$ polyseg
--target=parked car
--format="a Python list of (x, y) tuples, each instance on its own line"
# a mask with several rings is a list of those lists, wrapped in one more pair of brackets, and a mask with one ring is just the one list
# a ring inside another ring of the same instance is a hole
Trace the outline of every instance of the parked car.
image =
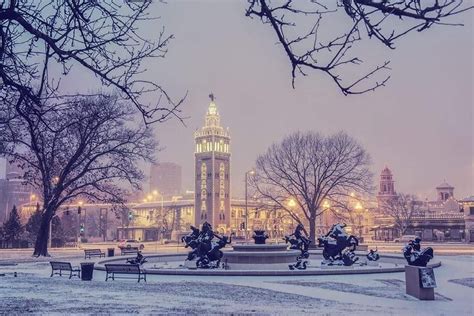
[(144, 244), (139, 241), (131, 239), (127, 240), (121, 240), (118, 244), (118, 248), (122, 249), (125, 248), (137, 248), (141, 250), (145, 249), (144, 248)]
[(406, 243), (410, 241), (410, 240), (414, 240), (414, 239), (419, 236), (413, 235), (401, 235), (403, 236), (394, 239), (394, 242), (401, 242)]

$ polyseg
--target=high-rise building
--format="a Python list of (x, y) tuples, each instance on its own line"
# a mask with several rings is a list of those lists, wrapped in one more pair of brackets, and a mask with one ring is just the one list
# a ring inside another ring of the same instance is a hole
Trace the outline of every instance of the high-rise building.
[(181, 166), (175, 163), (169, 162), (163, 162), (152, 165), (151, 169), (150, 180), (150, 191), (158, 190), (159, 194), (168, 197), (181, 194), (182, 170)]
[(211, 100), (205, 118), (205, 125), (194, 133), (195, 143), (195, 224), (200, 225), (206, 221), (212, 225), (217, 231), (227, 231), (230, 226), (230, 136), (228, 129), (224, 129), (220, 124), (220, 117), (215, 103), (213, 93), (209, 96)]
[(17, 166), (13, 164), (7, 163), (6, 168), (6, 180), (0, 180), (0, 220), (4, 221), (7, 219), (12, 208), (16, 206), (19, 210), (21, 205), (30, 202), (30, 196), (32, 193), (30, 187), (23, 182), (22, 177), (22, 170)]

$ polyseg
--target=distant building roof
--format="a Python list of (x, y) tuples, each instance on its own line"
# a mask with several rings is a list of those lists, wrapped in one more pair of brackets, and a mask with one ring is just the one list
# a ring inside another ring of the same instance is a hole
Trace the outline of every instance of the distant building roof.
[(391, 177), (392, 173), (391, 170), (386, 166), (383, 170), (382, 169), (381, 175), (390, 175)]
[(472, 195), (470, 196), (465, 198), (459, 201), (462, 203), (474, 202), (474, 195)]
[(444, 189), (448, 188), (449, 189), (453, 189), (454, 187), (449, 184), (445, 181), (444, 182), (437, 186), (436, 189)]

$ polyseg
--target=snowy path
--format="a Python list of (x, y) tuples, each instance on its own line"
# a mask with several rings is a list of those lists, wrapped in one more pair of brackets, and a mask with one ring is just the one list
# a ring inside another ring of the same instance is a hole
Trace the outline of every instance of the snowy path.
[[(95, 270), (93, 281), (87, 282), (74, 278), (70, 280), (66, 277), (49, 277), (50, 271), (48, 260), (38, 260), (29, 258), (16, 266), (0, 266), (0, 273), (6, 273), (5, 277), (0, 277), (0, 315), (22, 315), (26, 313), (41, 314), (127, 314), (131, 313), (152, 314), (205, 315), (238, 313), (264, 315), (314, 314), (331, 315), (340, 313), (354, 315), (380, 314), (395, 315), (472, 315), (474, 310), (474, 288), (469, 286), (469, 280), (474, 274), (474, 256), (449, 256), (439, 258), (443, 263), (442, 267), (435, 269), (438, 287), (435, 291), (439, 294), (436, 301), (422, 302), (405, 295), (404, 273), (340, 276), (279, 277), (215, 277), (193, 276), (168, 276), (148, 275), (148, 283), (137, 283), (131, 280), (120, 280), (105, 282), (105, 273)], [(74, 264), (84, 261), (80, 253), (55, 253), (54, 258), (66, 258)], [(449, 282), (454, 279), (465, 280), (460, 282)], [(18, 278), (13, 277), (13, 272), (18, 272)], [(8, 260), (24, 261), (13, 257)]]

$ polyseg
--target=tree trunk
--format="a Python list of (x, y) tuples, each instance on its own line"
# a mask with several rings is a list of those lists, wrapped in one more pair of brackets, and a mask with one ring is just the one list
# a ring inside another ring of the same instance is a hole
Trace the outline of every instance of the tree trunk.
[(311, 246), (314, 247), (317, 245), (316, 240), (316, 218), (311, 216), (309, 222), (309, 237), (311, 241)]
[(48, 251), (49, 230), (51, 223), (50, 216), (48, 216), (48, 212), (46, 211), (43, 215), (42, 217), (40, 229), (39, 229), (37, 238), (36, 239), (34, 252), (33, 256), (39, 257), (40, 256), (49, 256)]

